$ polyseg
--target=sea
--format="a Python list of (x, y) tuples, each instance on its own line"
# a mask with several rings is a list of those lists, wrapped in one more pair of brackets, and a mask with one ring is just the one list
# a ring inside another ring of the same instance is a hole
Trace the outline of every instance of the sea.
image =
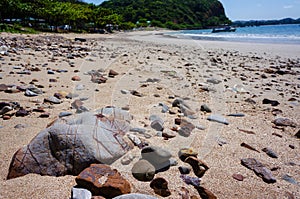
[(241, 27), (237, 27), (235, 32), (228, 32), (212, 33), (212, 29), (187, 30), (178, 31), (176, 32), (168, 33), (168, 35), (175, 37), (190, 39), (200, 40), (221, 41), (243, 42), (258, 43), (268, 43), (287, 44), (291, 44), (300, 45), (300, 24), (287, 24), (283, 25), (272, 25)]

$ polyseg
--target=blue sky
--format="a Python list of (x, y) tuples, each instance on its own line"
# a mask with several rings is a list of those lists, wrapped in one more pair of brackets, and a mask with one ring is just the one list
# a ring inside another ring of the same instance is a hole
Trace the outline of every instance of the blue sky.
[[(276, 19), (280, 19), (289, 17), (294, 18), (300, 18), (300, 0), (219, 0), (223, 5), (225, 9), (226, 15), (232, 20), (261, 20)], [(89, 3), (93, 3), (97, 5), (103, 2), (103, 0), (83, 0)]]

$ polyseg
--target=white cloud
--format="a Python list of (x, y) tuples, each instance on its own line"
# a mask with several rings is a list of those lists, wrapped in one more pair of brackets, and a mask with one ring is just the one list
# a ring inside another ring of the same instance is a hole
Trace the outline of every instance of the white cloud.
[(294, 7), (293, 5), (286, 5), (282, 8), (286, 9), (290, 9)]

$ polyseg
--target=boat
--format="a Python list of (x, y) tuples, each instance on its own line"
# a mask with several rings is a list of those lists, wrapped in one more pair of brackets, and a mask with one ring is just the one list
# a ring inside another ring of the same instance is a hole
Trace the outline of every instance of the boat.
[(225, 26), (223, 27), (213, 28), (212, 31), (212, 33), (227, 32), (235, 32), (236, 30), (237, 29), (230, 26)]

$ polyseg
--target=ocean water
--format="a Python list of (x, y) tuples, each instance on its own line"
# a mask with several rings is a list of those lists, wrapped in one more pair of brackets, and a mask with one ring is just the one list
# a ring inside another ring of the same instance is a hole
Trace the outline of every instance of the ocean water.
[(245, 42), (260, 43), (270, 43), (287, 44), (291, 44), (300, 45), (300, 24), (291, 24), (286, 25), (270, 25), (264, 26), (242, 27), (238, 27), (235, 32), (231, 32), (211, 33), (212, 29), (189, 30), (185, 30), (171, 33), (168, 33), (168, 35), (183, 38), (199, 40), (225, 41)]

